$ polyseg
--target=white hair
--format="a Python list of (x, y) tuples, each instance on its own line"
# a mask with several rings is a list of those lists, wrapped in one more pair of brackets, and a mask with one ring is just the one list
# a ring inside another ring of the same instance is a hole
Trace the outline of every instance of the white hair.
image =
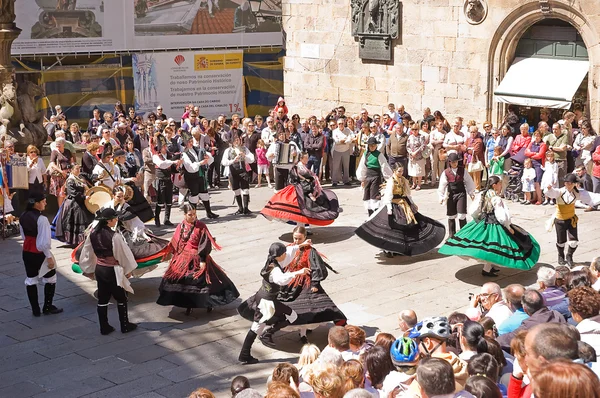
[(56, 138), (55, 142), (57, 146), (61, 145), (65, 145), (66, 141), (67, 140), (63, 137), (59, 137), (57, 138)]
[(537, 272), (537, 280), (538, 282), (542, 282), (547, 286), (554, 286), (556, 281), (556, 272), (553, 268), (547, 267), (540, 267)]
[(375, 396), (365, 389), (359, 388), (355, 388), (345, 393), (344, 398), (372, 398)]
[(342, 356), (340, 352), (333, 348), (329, 348), (323, 350), (318, 358), (319, 363), (324, 365), (327, 364), (331, 364), (337, 367), (340, 367), (344, 361)]
[(485, 283), (482, 287), (482, 290), (487, 289), (490, 294), (497, 294), (499, 298), (502, 298), (502, 290), (500, 286), (496, 283), (492, 282), (487, 282), (489, 283)]
[(266, 121), (269, 122), (270, 121), (274, 121), (274, 118), (270, 116), (268, 117), (267, 117)]
[(65, 139), (66, 135), (64, 131), (56, 131), (55, 134), (55, 138), (60, 138), (58, 137)]
[(193, 135), (195, 132), (199, 132), (201, 130), (199, 126), (196, 126), (192, 128), (190, 133)]

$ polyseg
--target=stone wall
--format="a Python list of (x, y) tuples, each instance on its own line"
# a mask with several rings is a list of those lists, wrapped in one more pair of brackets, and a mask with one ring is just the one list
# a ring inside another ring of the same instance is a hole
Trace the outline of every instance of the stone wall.
[[(400, 38), (394, 42), (393, 62), (362, 61), (358, 56), (358, 45), (351, 33), (350, 0), (284, 0), (283, 9), (287, 51), (285, 62), (284, 89), (287, 102), (294, 111), (302, 115), (315, 114), (320, 116), (339, 104), (344, 104), (350, 113), (357, 113), (361, 107), (366, 107), (370, 113), (381, 113), (388, 103), (404, 104), (409, 113), (417, 117), (425, 106), (442, 111), (448, 117), (459, 115), (482, 122), (486, 119), (496, 122), (503, 110), (502, 106), (495, 103), (491, 94), (510, 65), (515, 44), (526, 28), (513, 29), (514, 25), (527, 14), (533, 20), (543, 18), (539, 0), (488, 0), (488, 12), (486, 20), (478, 25), (469, 25), (463, 13), (464, 0), (405, 0), (401, 2), (402, 22)], [(579, 28), (588, 48), (592, 65), (594, 55), (598, 56), (598, 36), (594, 28), (600, 13), (600, 3), (580, 0), (550, 0), (551, 12), (548, 17), (565, 19)], [(597, 120), (598, 98), (596, 79), (596, 67), (591, 67), (590, 90), (592, 117)], [(501, 45), (508, 45), (507, 53), (498, 53)]]

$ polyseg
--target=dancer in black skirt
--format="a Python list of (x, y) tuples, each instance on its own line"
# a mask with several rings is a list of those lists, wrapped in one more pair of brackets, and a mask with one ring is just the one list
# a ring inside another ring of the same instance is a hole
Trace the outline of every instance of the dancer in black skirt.
[(160, 295), (157, 301), (159, 305), (167, 306), (171, 305), (187, 309), (186, 314), (190, 314), (193, 308), (206, 308), (209, 313), (213, 307), (227, 304), (239, 297), (239, 292), (222, 268), (210, 256), (213, 247), (220, 250), (205, 224), (197, 219), (195, 206), (186, 203), (182, 207), (185, 217), (183, 222), (177, 226), (175, 233), (169, 245), (170, 251), (173, 255), (168, 268), (164, 275), (159, 288)]
[(72, 167), (70, 176), (66, 179), (66, 188), (67, 198), (63, 203), (62, 208), (56, 222), (56, 239), (73, 246), (76, 246), (85, 239), (84, 233), (86, 229), (94, 219), (94, 215), (88, 211), (85, 205), (85, 194), (88, 184), (84, 179), (80, 177), (80, 165), (76, 164)]
[[(251, 355), (251, 348), (257, 336), (261, 335), (267, 325), (273, 325), (272, 328), (276, 331), (295, 322), (299, 315), (292, 309), (278, 300), (278, 295), (281, 286), (285, 286), (293, 280), (297, 275), (309, 275), (312, 271), (308, 268), (304, 268), (298, 271), (290, 272), (284, 272), (281, 265), (282, 262), (289, 262), (292, 252), (281, 243), (277, 242), (272, 244), (269, 249), (269, 253), (265, 264), (260, 273), (263, 279), (261, 287), (255, 295), (253, 302), (254, 317), (252, 325), (246, 336), (238, 360), (244, 364), (253, 364), (259, 361)], [(244, 303), (238, 308), (238, 312), (243, 311), (248, 304)]]
[(380, 187), (383, 181), (391, 177), (392, 171), (384, 155), (377, 150), (379, 143), (376, 137), (369, 137), (367, 144), (368, 149), (362, 156), (356, 172), (358, 178), (361, 182), (361, 186), (363, 190), (363, 201), (370, 217), (379, 207), (381, 198)]
[[(336, 273), (324, 260), (317, 250), (310, 245), (305, 227), (297, 226), (293, 231), (294, 244), (299, 249), (293, 251), (294, 255), (288, 265), (284, 267), (286, 272), (293, 272), (308, 268), (311, 273), (296, 276), (286, 285), (281, 287), (277, 297), (278, 300), (285, 303), (298, 314), (298, 319), (294, 322), (294, 326), (299, 326), (301, 338), (304, 343), (308, 342), (306, 334), (309, 325), (315, 325), (328, 322), (345, 322), (347, 318), (331, 299), (322, 287), (320, 283), (328, 277), (328, 269)], [(238, 307), (238, 311), (243, 318), (250, 320), (254, 320), (257, 305), (256, 296), (252, 296)], [(264, 332), (260, 338), (263, 343), (271, 348), (275, 345), (272, 339), (273, 334), (277, 331), (274, 327)]]
[(119, 232), (115, 232), (114, 229), (118, 221), (116, 211), (111, 208), (106, 208), (99, 211), (96, 216), (97, 223), (86, 238), (81, 254), (79, 265), (85, 275), (94, 274), (98, 288), (98, 301), (97, 310), (101, 334), (106, 335), (111, 333), (115, 330), (108, 322), (108, 307), (111, 296), (117, 301), (121, 333), (127, 333), (137, 329), (137, 324), (129, 322), (127, 303), (127, 292), (133, 293), (128, 277), (137, 266), (135, 259), (124, 238)]
[(409, 181), (403, 176), (404, 168), (401, 163), (395, 163), (394, 168), (394, 174), (387, 181), (384, 195), (382, 200), (384, 205), (366, 222), (354, 231), (359, 237), (374, 246), (383, 249), (388, 257), (392, 257), (394, 253), (410, 256), (424, 254), (431, 250), (444, 240), (445, 229), (442, 224), (419, 213), (418, 208), (411, 198)]

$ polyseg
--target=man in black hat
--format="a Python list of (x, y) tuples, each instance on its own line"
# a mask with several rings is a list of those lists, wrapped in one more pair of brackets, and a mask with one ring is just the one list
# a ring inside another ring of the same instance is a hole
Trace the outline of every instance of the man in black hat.
[[(27, 209), (20, 217), (20, 223), (21, 235), (24, 240), (22, 257), (24, 262), (27, 277), (25, 283), (28, 297), (34, 317), (40, 316), (42, 311), (45, 315), (64, 312), (52, 304), (57, 281), (55, 260), (51, 252), (51, 232), (49, 220), (42, 213), (46, 206), (46, 197), (40, 193), (32, 193), (28, 200)], [(41, 275), (41, 281), (44, 286), (44, 304), (41, 312), (39, 307), (37, 286)]]
[(170, 217), (172, 204), (173, 190), (173, 183), (171, 178), (173, 173), (177, 172), (177, 168), (183, 163), (183, 159), (176, 160), (172, 160), (171, 156), (168, 152), (168, 144), (166, 139), (162, 134), (157, 134), (157, 143), (155, 147), (156, 152), (152, 157), (152, 161), (155, 166), (155, 173), (156, 177), (155, 184), (157, 195), (157, 202), (154, 215), (155, 225), (160, 227), (160, 214), (163, 207), (165, 208), (164, 225), (169, 226), (173, 225), (170, 221)]
[(129, 322), (127, 303), (127, 292), (134, 293), (127, 278), (137, 266), (134, 256), (122, 235), (114, 230), (118, 220), (118, 213), (111, 207), (100, 210), (96, 215), (96, 223), (91, 231), (86, 237), (81, 253), (79, 264), (84, 274), (89, 276), (94, 275), (98, 288), (98, 298), (97, 311), (99, 319), (101, 335), (107, 335), (115, 330), (108, 322), (108, 306), (112, 296), (117, 302), (121, 333), (127, 333), (137, 329), (137, 324)]
[(205, 148), (195, 148), (193, 144), (193, 138), (189, 132), (183, 131), (181, 134), (182, 144), (185, 148), (182, 155), (184, 168), (184, 180), (189, 191), (189, 202), (192, 207), (197, 208), (198, 201), (201, 200), (205, 208), (208, 219), (217, 219), (219, 216), (211, 211), (210, 198), (208, 191), (208, 186), (206, 178), (206, 174), (208, 170), (208, 166), (214, 161), (210, 153), (206, 152)]
[(441, 175), (438, 190), (441, 205), (446, 200), (449, 232), (449, 237), (453, 237), (456, 232), (456, 219), (458, 216), (460, 228), (466, 226), (467, 204), (467, 194), (474, 200), (475, 184), (464, 166), (459, 165), (460, 156), (456, 153), (452, 153), (448, 155), (448, 166)]
[[(578, 218), (575, 212), (575, 207), (576, 201), (580, 199), (580, 195), (576, 185), (578, 181), (576, 174), (569, 173), (563, 179), (564, 185), (562, 188), (556, 189), (549, 185), (544, 192), (546, 196), (556, 200), (557, 210), (554, 216), (553, 222), (556, 230), (557, 240), (556, 246), (558, 253), (558, 264), (563, 265), (566, 263), (569, 267), (573, 267), (573, 255), (578, 245), (578, 232), (577, 228)], [(568, 245), (568, 250), (565, 258), (565, 246)]]
[(380, 189), (381, 184), (392, 176), (393, 173), (384, 156), (377, 148), (380, 143), (376, 137), (372, 136), (367, 140), (367, 151), (365, 151), (359, 163), (357, 170), (357, 177), (363, 189), (363, 201), (370, 217), (379, 207), (381, 198)]

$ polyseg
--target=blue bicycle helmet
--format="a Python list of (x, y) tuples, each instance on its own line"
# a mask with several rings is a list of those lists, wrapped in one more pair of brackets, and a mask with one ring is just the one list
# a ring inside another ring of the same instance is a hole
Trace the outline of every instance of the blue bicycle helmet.
[(419, 355), (418, 345), (416, 341), (408, 337), (400, 337), (393, 343), (390, 349), (390, 353), (392, 361), (395, 366), (402, 366), (410, 363), (414, 363), (417, 359)]

